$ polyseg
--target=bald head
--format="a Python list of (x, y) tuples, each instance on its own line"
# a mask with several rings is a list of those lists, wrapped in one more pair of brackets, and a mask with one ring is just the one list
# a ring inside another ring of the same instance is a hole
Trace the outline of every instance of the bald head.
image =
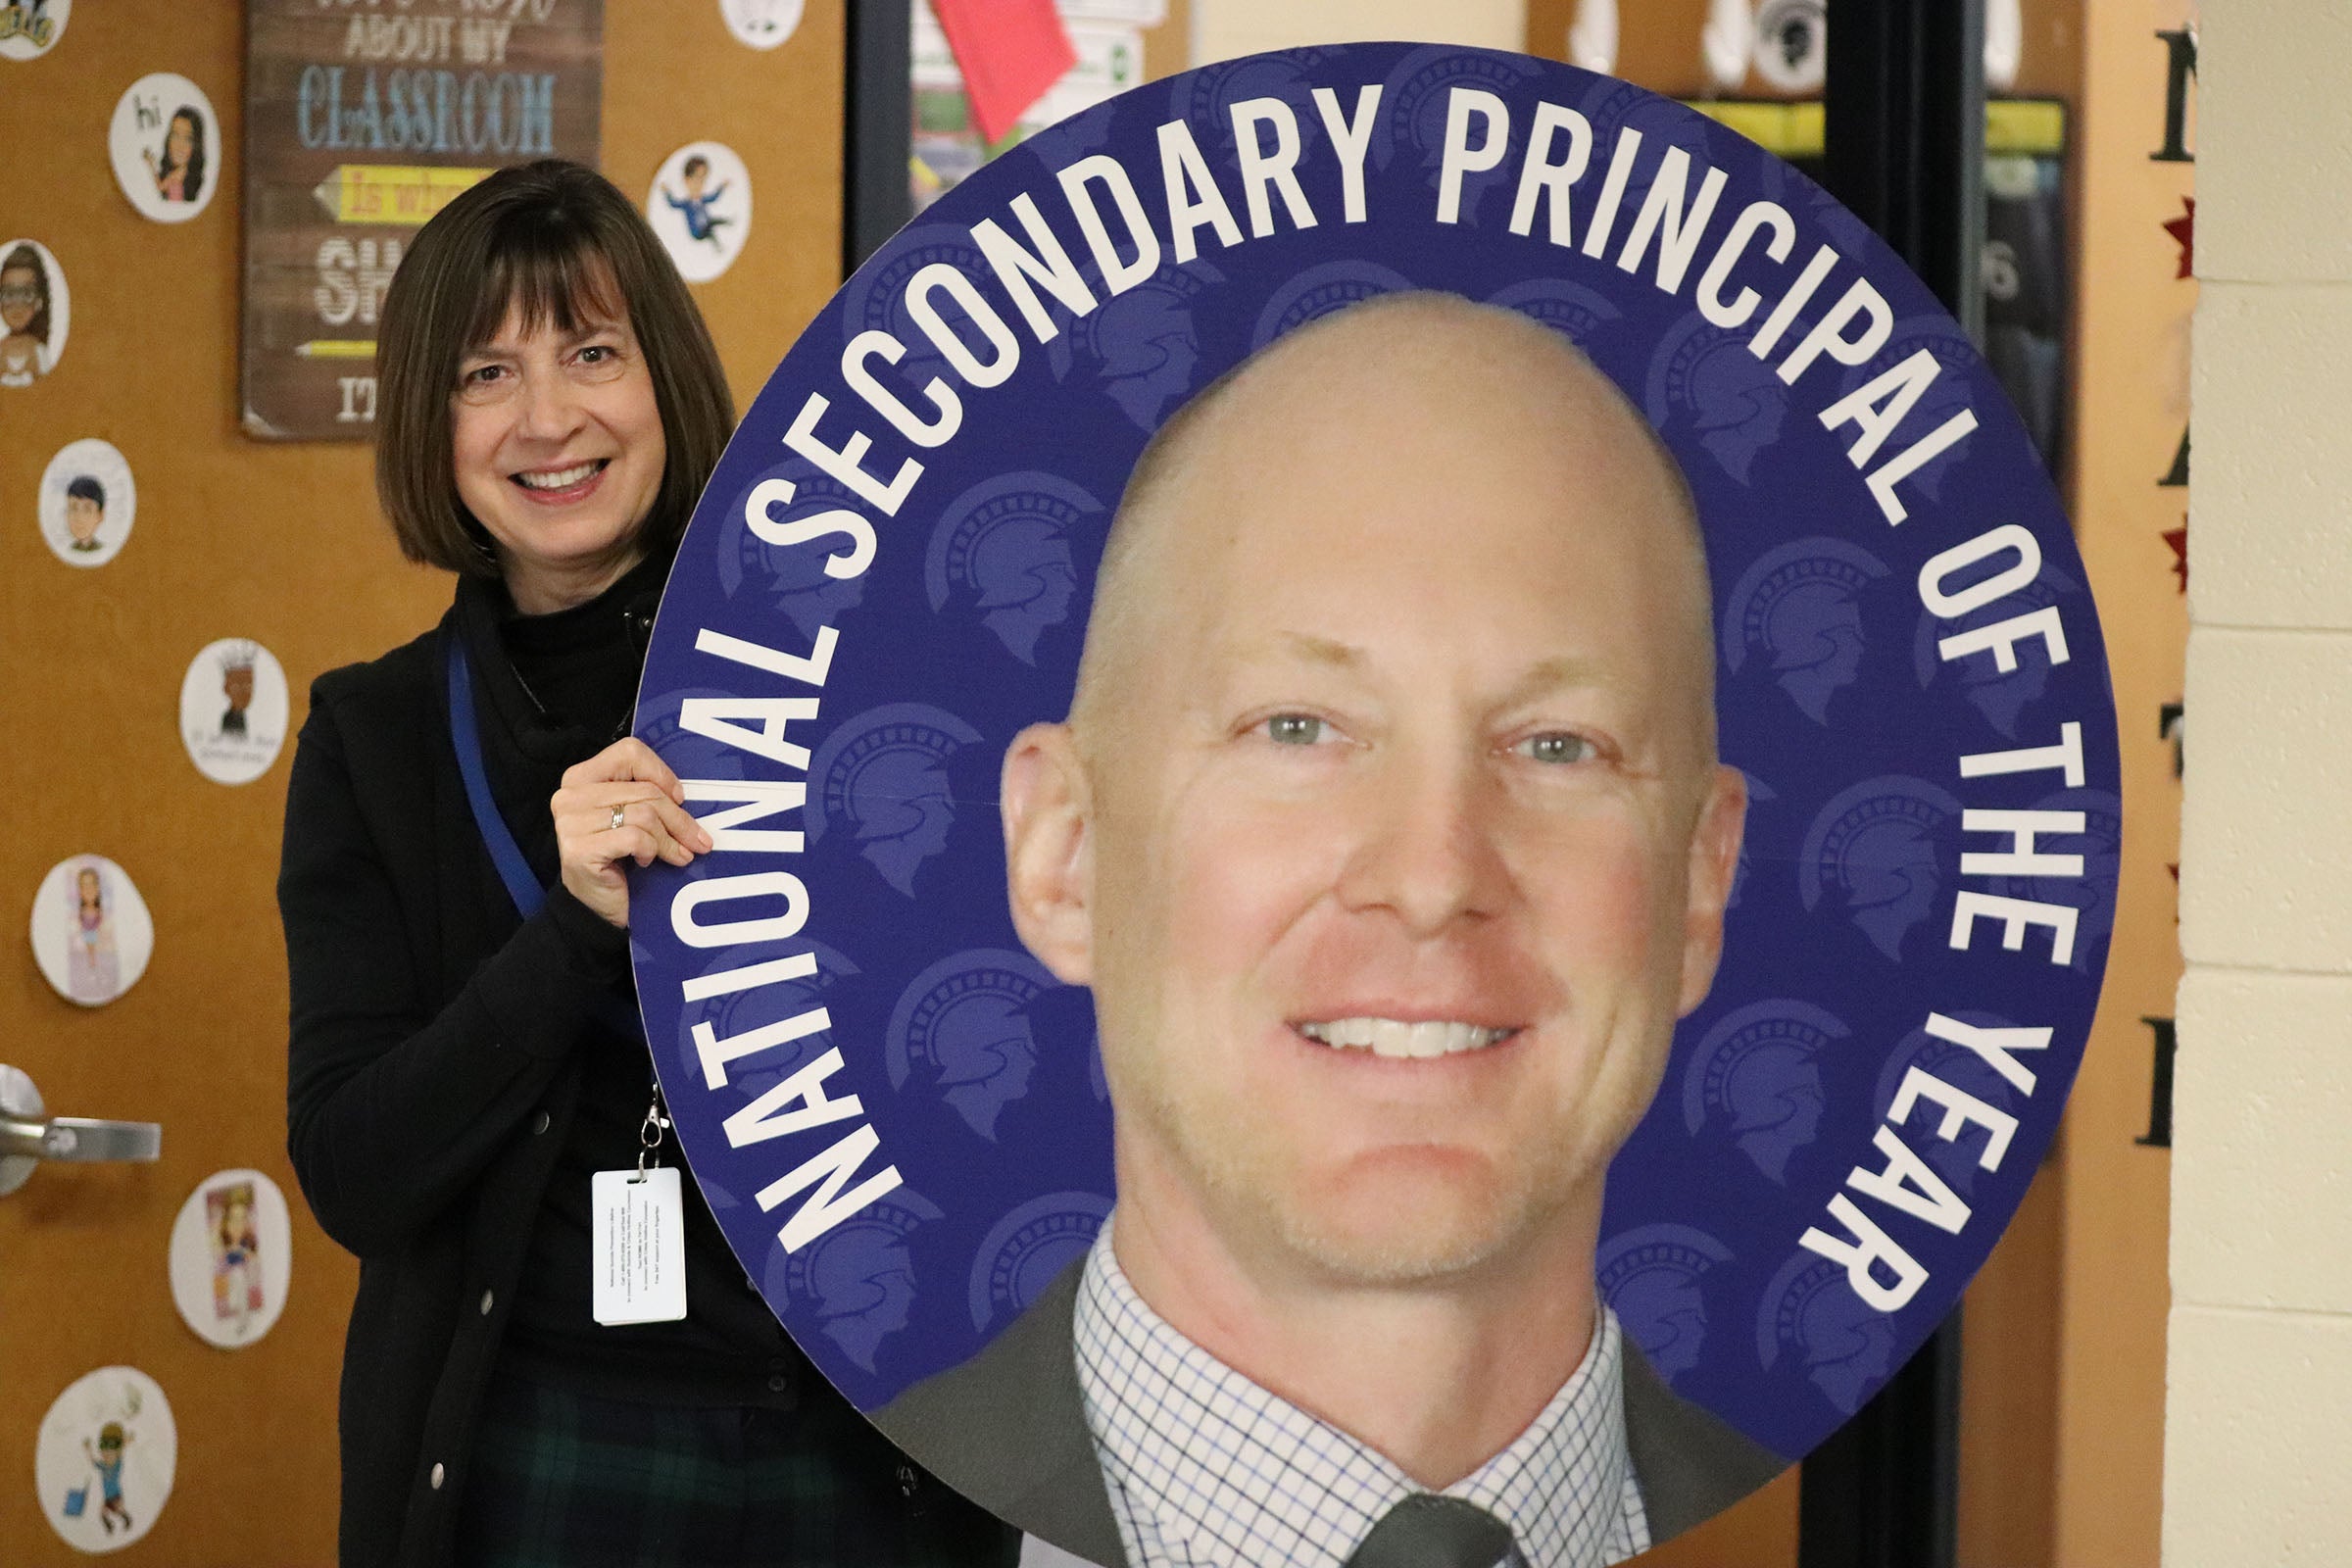
[[(1497, 468), (1524, 473), (1540, 490), (1535, 505), (1557, 499), (1560, 528), (1603, 529), (1659, 599), (1666, 620), (1646, 630), (1690, 696), (1699, 762), (1713, 760), (1711, 601), (1702, 540), (1687, 483), (1652, 427), (1568, 338), (1515, 312), (1435, 292), (1382, 296), (1315, 320), (1259, 352), (1197, 396), (1156, 433), (1133, 470), (1103, 549), (1070, 719), (1083, 735), (1099, 731), (1151, 677), (1152, 661), (1186, 633), (1179, 622), (1214, 610), (1200, 602), (1244, 516), (1263, 525), (1271, 489), (1293, 490), (1305, 505), (1376, 462), (1402, 462), (1436, 477)], [(1477, 550), (1483, 517), (1439, 506), (1420, 520)]]

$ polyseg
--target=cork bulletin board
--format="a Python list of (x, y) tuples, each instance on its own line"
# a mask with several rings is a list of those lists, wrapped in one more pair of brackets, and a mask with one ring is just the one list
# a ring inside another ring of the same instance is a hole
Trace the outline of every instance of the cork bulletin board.
[[(292, 7), (82, 0), (44, 55), (0, 61), (0, 227), (45, 247), (72, 286), (71, 341), (31, 385), (0, 387), (0, 618), (11, 675), (0, 717), (39, 755), (12, 797), (11, 831), (0, 848), (0, 913), (17, 933), (0, 967), (0, 1058), (31, 1074), (53, 1113), (161, 1122), (164, 1157), (153, 1165), (44, 1166), (0, 1204), (0, 1308), (17, 1417), (0, 1423), (0, 1555), (14, 1568), (84, 1562), (42, 1519), (30, 1483), (42, 1409), (88, 1371), (134, 1364), (167, 1393), (178, 1432), (178, 1482), (148, 1534), (111, 1558), (125, 1565), (333, 1561), (336, 1497), (335, 1386), (357, 1262), (318, 1230), (284, 1157), (286, 992), (274, 890), (290, 741), (256, 778), (230, 786), (198, 771), (179, 733), (182, 677), (220, 640), (257, 643), (283, 665), (289, 737), (307, 717), (309, 685), (324, 670), (376, 656), (425, 630), (450, 603), (450, 578), (402, 564), (376, 507), (365, 440), (260, 440), (243, 428), (244, 213), (261, 194), (248, 178), (247, 16)], [(741, 407), (840, 280), (843, 0), (811, 0), (788, 41), (760, 51), (731, 37), (717, 0), (605, 6), (594, 161), (638, 203), (666, 155), (688, 142), (721, 137), (740, 153), (759, 191), (760, 225), (723, 278), (694, 287)], [(230, 1354), (202, 1342), (180, 1321), (166, 1265), (174, 1213), (208, 1175), (231, 1167), (259, 1169), (284, 1190), (292, 1211), (292, 1285), (269, 1337)], [(47, 868), (80, 854), (107, 856), (133, 878), (154, 918), (154, 954), (138, 983), (107, 1006), (79, 1007), (50, 988), (22, 933)], [(109, 123), (127, 88), (158, 72), (191, 80), (219, 114), (218, 185), (202, 213), (169, 225), (140, 216), (109, 168)], [(136, 524), (104, 564), (83, 568), (53, 555), (37, 501), (51, 460), (82, 440), (109, 444), (136, 477)], [(299, 191), (316, 220), (300, 281), (318, 288), (316, 247), (332, 225), (316, 193), (321, 174)], [(396, 0), (351, 0), (332, 15), (402, 14)]]

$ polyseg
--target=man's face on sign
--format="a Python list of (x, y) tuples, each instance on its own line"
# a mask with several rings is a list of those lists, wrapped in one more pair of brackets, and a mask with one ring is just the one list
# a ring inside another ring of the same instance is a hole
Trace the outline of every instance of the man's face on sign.
[(1016, 924), (1063, 979), (1093, 984), (1117, 1122), (1122, 1216), (1179, 1212), (1247, 1269), (1327, 1281), (1408, 1284), (1528, 1259), (1527, 1246), (1592, 1251), (1560, 1217), (1597, 1203), (1606, 1165), (1652, 1099), (1676, 1017), (1702, 998), (1712, 976), (1743, 808), (1739, 774), (1714, 764), (1705, 568), (1679, 483), (1622, 397), (1546, 329), (1456, 301), (1427, 299), (1350, 312), (1257, 362), (1201, 409), (1150, 484), (1130, 488), (1126, 562), (1105, 569), (1074, 720), (1016, 740), (1004, 781)]

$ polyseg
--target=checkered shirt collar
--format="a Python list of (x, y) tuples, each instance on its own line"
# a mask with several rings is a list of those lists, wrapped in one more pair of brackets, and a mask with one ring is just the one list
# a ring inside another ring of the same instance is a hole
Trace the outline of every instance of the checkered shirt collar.
[[(1089, 1253), (1075, 1308), (1075, 1351), (1086, 1415), (1134, 1568), (1218, 1564), (1341, 1565), (1394, 1503), (1422, 1490), (1383, 1455), (1250, 1381), (1182, 1335), (1142, 1300), (1114, 1258), (1107, 1225)], [(1511, 1527), (1519, 1547), (1511, 1562), (1535, 1568), (1603, 1568), (1649, 1547), (1646, 1520), (1625, 1442), (1621, 1329), (1604, 1303), (1591, 1348), (1551, 1400), (1514, 1443), (1446, 1492), (1488, 1508)]]

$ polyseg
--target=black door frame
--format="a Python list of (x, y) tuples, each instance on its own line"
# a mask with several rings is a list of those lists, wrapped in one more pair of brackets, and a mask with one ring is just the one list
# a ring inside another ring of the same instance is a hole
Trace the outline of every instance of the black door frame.
[[(1924, 280), (1974, 340), (1983, 340), (1984, 307), (1980, 275), (1984, 220), (1984, 17), (1982, 0), (1862, 0), (1838, 6), (1827, 29), (1823, 183), (1843, 205), (1880, 234)], [(1957, 1306), (1913, 1357), (1847, 1424), (1805, 1457), (1800, 1480), (1799, 1568), (1956, 1568), (1962, 1316)]]

